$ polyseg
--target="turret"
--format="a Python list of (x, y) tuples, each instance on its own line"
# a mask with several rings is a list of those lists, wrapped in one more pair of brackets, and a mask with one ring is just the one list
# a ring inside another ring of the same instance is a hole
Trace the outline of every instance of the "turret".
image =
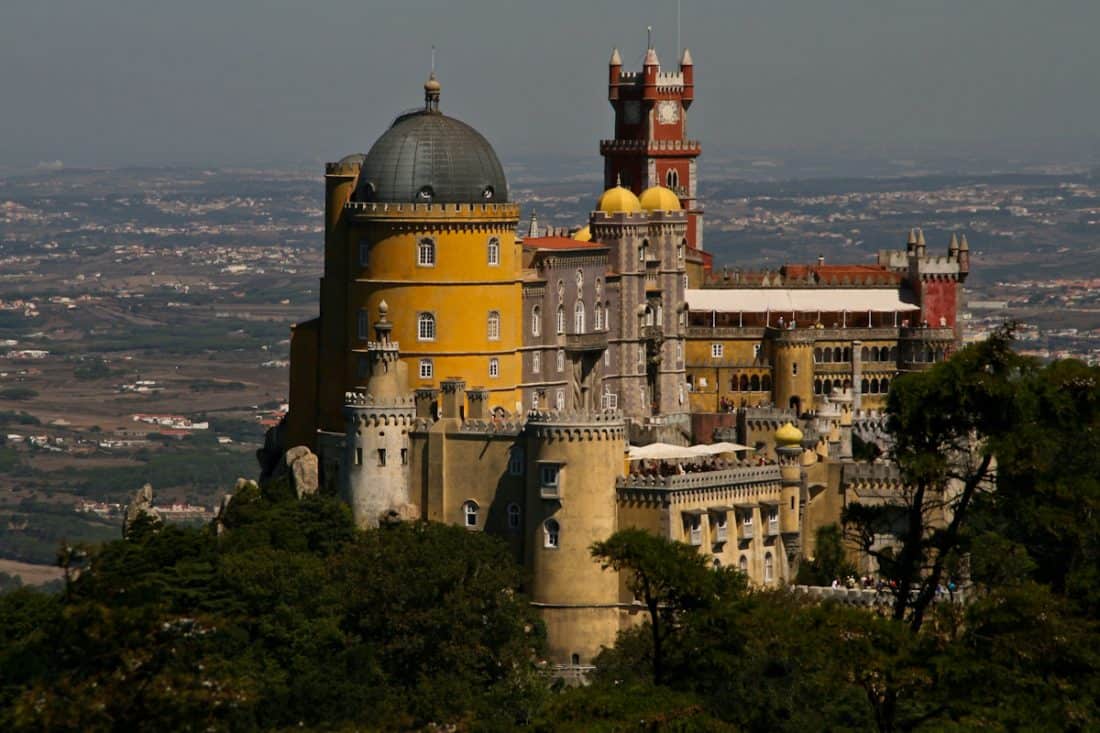
[(684, 90), (681, 100), (683, 106), (685, 110), (689, 107), (694, 98), (694, 77), (693, 60), (691, 55), (689, 49), (685, 47), (680, 60), (680, 70), (683, 76)]
[(906, 244), (906, 248), (907, 252), (911, 253), (915, 250), (917, 243), (916, 230), (911, 228), (909, 234)]
[(609, 63), (609, 86), (608, 97), (609, 101), (615, 101), (619, 99), (619, 86), (621, 77), (622, 65), (622, 60), (618, 49), (614, 47)]
[(645, 56), (643, 64), (644, 89), (642, 98), (646, 101), (656, 101), (657, 97), (657, 80), (660, 69), (660, 64), (655, 50), (651, 42)]
[(780, 467), (781, 483), (781, 500), (779, 509), (780, 531), (785, 534), (799, 533), (799, 507), (802, 479), (801, 459), (803, 452), (802, 444), (803, 432), (788, 421), (775, 432), (776, 451)]
[(969, 261), (970, 251), (968, 241), (966, 235), (962, 234), (960, 239), (958, 257), (960, 273), (968, 274), (969, 270)]
[(917, 238), (914, 252), (918, 258), (924, 258), (926, 254), (926, 242), (922, 229), (918, 228), (917, 231)]

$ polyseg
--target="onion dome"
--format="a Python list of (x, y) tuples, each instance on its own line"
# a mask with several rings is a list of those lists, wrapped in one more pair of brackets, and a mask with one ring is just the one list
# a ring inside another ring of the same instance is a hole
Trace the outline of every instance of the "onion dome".
[(591, 230), (589, 225), (585, 225), (572, 235), (572, 239), (582, 242), (592, 242)]
[(781, 447), (796, 446), (800, 445), (803, 437), (803, 432), (796, 427), (790, 422), (787, 422), (777, 430), (774, 436), (777, 446)]
[(644, 210), (651, 211), (678, 211), (682, 209), (679, 199), (674, 192), (667, 188), (659, 185), (645, 189), (639, 198), (640, 205)]
[(602, 194), (597, 205), (598, 210), (605, 213), (638, 212), (642, 210), (638, 197), (629, 190), (620, 185), (609, 189)]
[(440, 85), (433, 74), (425, 84), (425, 105), (423, 109), (400, 115), (374, 144), (363, 160), (356, 195), (358, 201), (389, 203), (501, 203), (508, 201), (507, 182), (500, 162), (493, 148), (477, 130), (461, 121), (440, 113), (438, 108)]

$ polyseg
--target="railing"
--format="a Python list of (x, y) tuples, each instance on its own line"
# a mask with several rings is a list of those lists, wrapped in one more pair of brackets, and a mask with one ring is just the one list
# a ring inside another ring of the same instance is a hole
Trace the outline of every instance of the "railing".
[(778, 519), (768, 519), (768, 536), (775, 536), (779, 534), (779, 524)]
[(701, 527), (695, 526), (690, 529), (690, 544), (694, 546), (700, 546), (702, 543), (702, 532)]
[(636, 488), (641, 489), (652, 488), (672, 490), (725, 487), (767, 482), (778, 481), (780, 477), (778, 465), (772, 465), (739, 467), (710, 471), (662, 476), (631, 475), (619, 478), (616, 482), (617, 488)]
[(750, 540), (754, 538), (754, 525), (742, 523), (741, 526), (740, 538), (743, 540)]
[(716, 526), (714, 539), (715, 543), (722, 543), (727, 541), (728, 537), (728, 528), (726, 524), (721, 524)]
[(608, 339), (607, 331), (593, 331), (591, 332), (566, 334), (564, 340), (566, 349), (572, 351), (601, 351), (607, 349)]

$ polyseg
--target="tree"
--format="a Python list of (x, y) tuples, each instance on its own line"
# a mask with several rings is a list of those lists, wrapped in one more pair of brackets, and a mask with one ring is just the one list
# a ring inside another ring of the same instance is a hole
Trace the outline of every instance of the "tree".
[(829, 585), (835, 579), (843, 579), (856, 573), (856, 567), (847, 559), (843, 545), (843, 534), (841, 528), (835, 524), (820, 526), (815, 532), (814, 559), (810, 562), (801, 564), (798, 571), (797, 583), (807, 585)]
[(625, 575), (627, 587), (646, 607), (649, 611), (654, 684), (661, 684), (664, 676), (664, 651), (667, 641), (678, 631), (680, 619), (684, 613), (707, 606), (724, 593), (737, 593), (744, 588), (742, 576), (731, 569), (713, 568), (707, 556), (698, 552), (691, 546), (662, 538), (640, 529), (632, 528), (618, 531), (606, 541), (594, 543), (590, 553), (606, 568), (611, 568)]

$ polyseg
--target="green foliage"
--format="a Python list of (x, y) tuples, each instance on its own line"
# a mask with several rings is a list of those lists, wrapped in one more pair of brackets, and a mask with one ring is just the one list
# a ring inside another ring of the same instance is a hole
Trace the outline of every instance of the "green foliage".
[(0, 389), (0, 399), (19, 401), (23, 401), (35, 398), (40, 394), (32, 388), (23, 386), (14, 386), (9, 388)]
[(814, 557), (812, 562), (803, 562), (799, 567), (796, 583), (805, 585), (828, 586), (835, 580), (843, 581), (846, 577), (857, 575), (855, 566), (847, 560), (842, 542), (843, 536), (841, 528), (834, 524), (820, 526), (815, 533)]
[(24, 411), (0, 411), (0, 425), (28, 425), (32, 426), (41, 424), (41, 421), (36, 417)]
[(534, 666), (542, 645), (541, 628), (518, 590), (520, 575), (503, 544), (482, 534), (440, 525), (408, 524), (365, 532), (356, 531), (346, 506), (328, 498), (278, 499), (257, 489), (244, 489), (233, 499), (221, 534), (211, 527), (139, 526), (127, 540), (63, 553), (71, 577), (61, 597), (22, 590), (0, 596), (0, 721), (3, 730), (247, 730), (304, 727), (311, 729), (411, 729), (435, 723), (503, 730), (529, 720), (545, 692)]
[(112, 372), (106, 361), (100, 358), (89, 358), (81, 361), (74, 369), (74, 377), (79, 380), (88, 381), (102, 379), (111, 376)]
[(207, 379), (200, 379), (191, 381), (189, 387), (192, 391), (203, 392), (216, 391), (216, 392), (245, 390), (247, 387), (244, 383), (237, 381), (226, 381)]

